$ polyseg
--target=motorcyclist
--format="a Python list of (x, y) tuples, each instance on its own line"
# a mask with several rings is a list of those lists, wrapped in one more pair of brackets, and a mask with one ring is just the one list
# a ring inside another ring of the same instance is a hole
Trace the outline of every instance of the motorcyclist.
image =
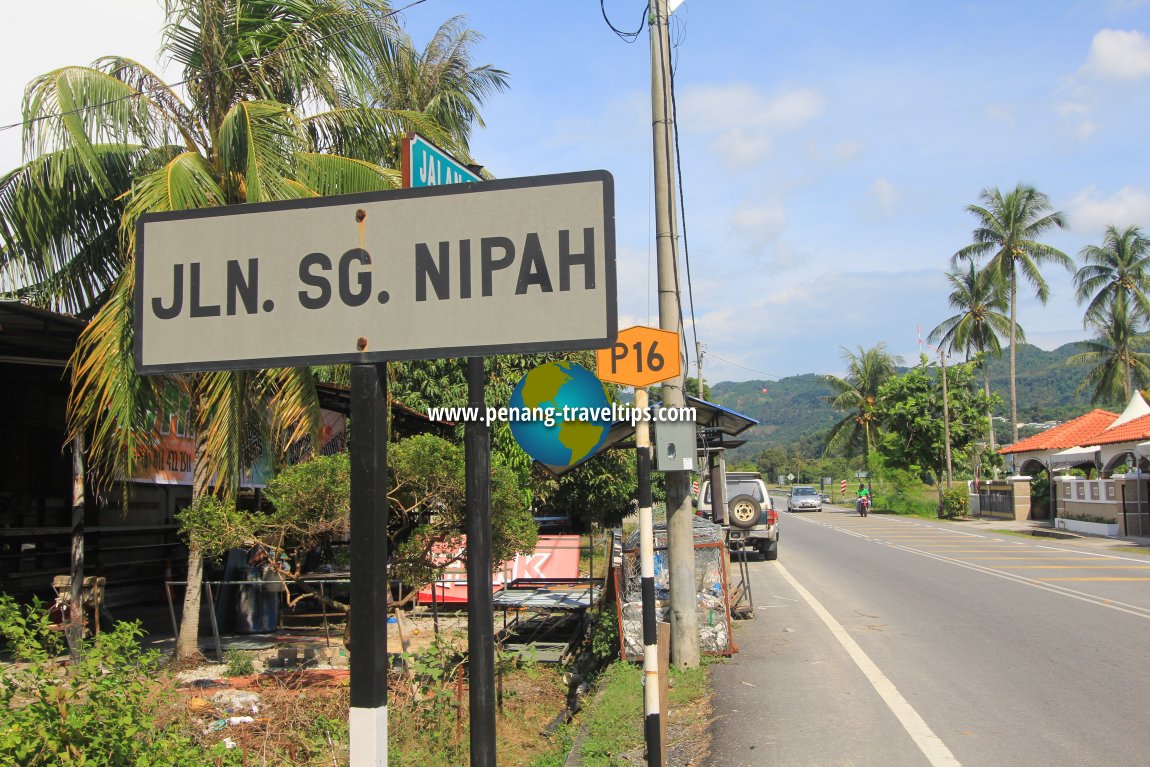
[(865, 516), (866, 512), (864, 508), (864, 504), (869, 505), (870, 501), (870, 492), (864, 483), (860, 483), (857, 491), (856, 506), (856, 511), (861, 515)]

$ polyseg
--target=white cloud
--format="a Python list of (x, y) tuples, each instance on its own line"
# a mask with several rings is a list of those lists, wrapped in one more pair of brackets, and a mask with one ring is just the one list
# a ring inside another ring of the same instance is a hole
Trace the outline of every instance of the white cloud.
[(786, 226), (787, 218), (782, 202), (777, 200), (760, 205), (742, 204), (731, 215), (731, 225), (736, 232), (748, 240), (756, 251), (760, 251), (778, 237)]
[(1010, 105), (996, 104), (990, 104), (985, 107), (985, 114), (994, 121), (1005, 125), (1012, 128), (1016, 123), (1016, 117), (1014, 109)]
[(1065, 101), (1055, 105), (1054, 109), (1056, 113), (1070, 124), (1071, 134), (1080, 141), (1088, 140), (1102, 126), (1097, 121), (1091, 118), (1092, 111), (1090, 106), (1081, 102)]
[(1105, 79), (1137, 80), (1150, 75), (1150, 41), (1140, 31), (1104, 29), (1096, 33), (1092, 41), (1089, 55), (1083, 69), (1086, 74)]
[(1070, 202), (1067, 208), (1071, 224), (1076, 231), (1087, 231), (1102, 232), (1110, 223), (1122, 227), (1130, 225), (1150, 226), (1150, 194), (1146, 190), (1128, 186), (1124, 187), (1107, 197), (1101, 197), (1096, 186), (1090, 186), (1076, 195)]
[(801, 126), (822, 113), (824, 98), (815, 89), (791, 89), (771, 98), (752, 85), (744, 83), (693, 86), (685, 90), (680, 100), (679, 120), (685, 129), (695, 131), (724, 130), (756, 127), (772, 130), (788, 130)]
[(1061, 116), (1083, 116), (1090, 113), (1090, 107), (1085, 104), (1078, 102), (1060, 102), (1055, 108), (1057, 113)]
[(1090, 138), (1100, 127), (1099, 123), (1092, 120), (1082, 120), (1075, 126), (1074, 135), (1079, 139), (1084, 141)]
[(735, 170), (756, 164), (765, 158), (771, 150), (772, 142), (766, 132), (737, 128), (719, 134), (712, 143), (711, 148), (727, 170)]
[(849, 162), (861, 156), (866, 149), (866, 145), (861, 141), (854, 140), (850, 140), (835, 145), (832, 149), (832, 153), (836, 160), (843, 162)]
[(718, 133), (711, 148), (728, 169), (744, 168), (759, 162), (768, 155), (772, 147), (772, 136), (801, 127), (820, 115), (825, 107), (822, 95), (814, 89), (793, 89), (770, 97), (752, 85), (744, 83), (693, 86), (685, 90), (679, 101), (678, 123), (684, 132), (703, 133)]
[(895, 210), (895, 203), (898, 195), (894, 184), (888, 179), (884, 177), (880, 177), (873, 182), (868, 191), (868, 198), (875, 203), (878, 207), (885, 215), (890, 216), (894, 214)]

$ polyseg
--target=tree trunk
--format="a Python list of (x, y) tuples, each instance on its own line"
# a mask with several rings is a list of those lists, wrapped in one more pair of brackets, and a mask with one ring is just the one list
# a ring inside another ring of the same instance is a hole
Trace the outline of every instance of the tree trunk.
[(1012, 443), (1018, 442), (1016, 367), (1017, 327), (1017, 284), (1016, 277), (1012, 270), (1010, 281), (1010, 371), (1011, 427)]
[(200, 653), (198, 643), (203, 573), (203, 558), (201, 546), (193, 542), (189, 544), (187, 574), (187, 583), (182, 610), (182, 616), (175, 651), (175, 661), (197, 657)]
[[(993, 454), (996, 449), (992, 407), (988, 406), (988, 439), (989, 449)], [(989, 373), (988, 364), (984, 361), (983, 369), (984, 377), (984, 392), (989, 402), (991, 394), (989, 383)], [(998, 468), (994, 467), (994, 478), (998, 479)]]
[[(187, 581), (180, 626), (174, 657), (177, 661), (195, 657), (200, 655), (198, 644), (202, 584), (203, 580), (203, 547), (192, 537), (189, 544), (186, 581)], [(203, 454), (206, 448), (197, 432), (193, 476), (193, 502), (207, 493), (210, 488), (210, 477), (208, 477)]]
[(1132, 368), (1130, 356), (1128, 353), (1125, 360), (1125, 366), (1124, 391), (1125, 397), (1123, 405), (1128, 404), (1132, 396)]

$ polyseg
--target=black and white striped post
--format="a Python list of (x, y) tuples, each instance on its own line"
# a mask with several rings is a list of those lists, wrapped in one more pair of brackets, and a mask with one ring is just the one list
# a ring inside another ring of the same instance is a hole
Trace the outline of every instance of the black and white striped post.
[[(654, 563), (654, 540), (651, 487), (651, 445), (649, 424), (643, 417), (636, 424), (636, 442), (638, 482), (641, 592), (642, 602), (644, 726), (648, 767), (662, 767), (664, 763), (660, 721), (660, 692), (657, 619), (655, 608)], [(645, 413), (648, 407), (648, 393), (644, 387), (635, 386), (634, 405), (639, 414)]]
[(388, 409), (386, 391), (386, 364), (355, 364), (351, 365), (350, 513), (351, 598), (350, 631), (350, 767), (386, 767), (388, 760), (387, 699), (387, 608), (389, 595), (387, 573), (387, 455)]

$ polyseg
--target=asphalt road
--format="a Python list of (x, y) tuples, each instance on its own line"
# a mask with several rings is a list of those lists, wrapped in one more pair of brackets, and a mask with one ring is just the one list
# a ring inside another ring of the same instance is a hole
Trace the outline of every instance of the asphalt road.
[(741, 651), (714, 671), (715, 699), (711, 767), (758, 765), (1037, 765), (1138, 765), (1150, 762), (1150, 558), (1096, 550), (1076, 543), (963, 530), (960, 526), (881, 515), (862, 517), (828, 506), (823, 513), (783, 514), (778, 562), (751, 562), (756, 620), (737, 623), (735, 638)]

